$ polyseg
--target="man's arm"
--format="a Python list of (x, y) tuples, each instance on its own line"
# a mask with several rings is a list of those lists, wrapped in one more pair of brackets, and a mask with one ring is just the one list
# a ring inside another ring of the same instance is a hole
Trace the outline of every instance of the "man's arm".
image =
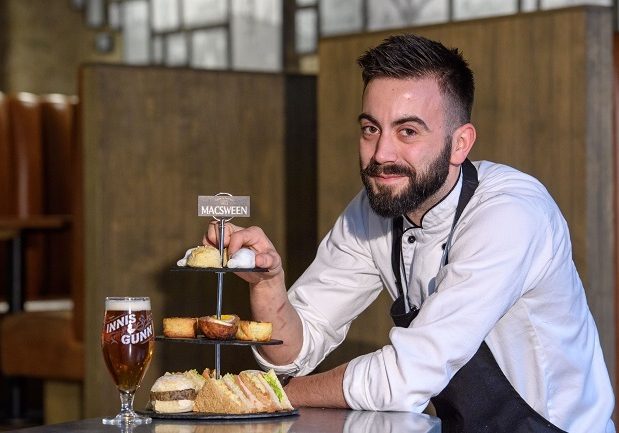
[(284, 344), (260, 346), (259, 350), (266, 360), (276, 365), (285, 365), (291, 363), (300, 352), (303, 340), (303, 334), (301, 321), (297, 312), (289, 301), (283, 279), (283, 270), (282, 273), (282, 282), (269, 280), (250, 285), (250, 303), (252, 314), (255, 320), (269, 322), (273, 324), (272, 338), (282, 340)]
[(343, 380), (347, 364), (343, 364), (333, 369), (319, 374), (292, 378), (285, 388), (286, 393), (293, 407), (300, 407), (304, 406), (315, 407), (338, 408), (347, 408), (349, 407), (345, 400), (343, 390)]

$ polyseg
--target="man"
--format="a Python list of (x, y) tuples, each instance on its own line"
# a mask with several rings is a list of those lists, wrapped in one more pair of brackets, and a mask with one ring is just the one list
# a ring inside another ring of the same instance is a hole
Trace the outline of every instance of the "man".
[[(538, 181), (509, 167), (484, 161), (472, 163), (467, 159), (477, 134), (470, 120), (474, 91), (473, 74), (459, 52), (415, 35), (393, 36), (359, 58), (365, 86), (360, 117), (360, 168), (365, 189), (354, 198), (319, 247), (315, 261), (287, 293), (280, 258), (266, 235), (259, 228), (228, 225), (225, 240), (231, 254), (244, 245), (256, 250), (256, 265), (270, 269), (268, 273), (241, 274), (250, 284), (250, 303), (255, 319), (273, 322), (273, 336), (284, 341), (282, 346), (265, 346), (255, 353), (260, 364), (294, 377), (285, 388), (295, 406), (348, 407), (355, 409), (422, 412), (431, 400), (446, 432), (615, 432), (610, 416), (615, 402), (595, 325), (587, 306), (584, 291), (572, 260), (568, 227), (554, 201)], [(352, 320), (370, 305), (384, 286), (395, 300), (391, 313), (395, 326), (390, 333), (391, 344), (327, 372), (306, 377), (344, 338)], [(210, 227), (207, 240), (216, 242), (216, 230)]]

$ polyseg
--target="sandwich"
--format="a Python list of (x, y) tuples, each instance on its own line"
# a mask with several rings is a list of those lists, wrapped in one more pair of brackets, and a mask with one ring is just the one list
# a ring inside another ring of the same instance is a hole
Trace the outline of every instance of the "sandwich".
[(196, 392), (197, 393), (201, 389), (205, 382), (205, 377), (197, 372), (198, 371), (194, 369), (183, 372), (183, 375), (191, 381)]
[(266, 412), (271, 412), (283, 410), (292, 410), (293, 408), (285, 392), (273, 370), (271, 369), (267, 373), (255, 370), (249, 370), (241, 372), (239, 376), (242, 382), (252, 395), (256, 396), (266, 408)]
[(294, 410), (273, 370), (266, 373), (255, 370), (242, 371), (239, 375), (227, 374), (219, 379), (215, 379), (209, 374), (205, 374), (205, 383), (196, 396), (194, 404), (194, 411), (201, 412), (229, 414), (260, 413), (266, 412), (270, 413), (287, 410)]
[(150, 394), (150, 403), (153, 410), (159, 413), (175, 413), (192, 412), (194, 405), (194, 401), (197, 394), (196, 388), (193, 381), (182, 373), (166, 373), (165, 375), (158, 378), (152, 386)]

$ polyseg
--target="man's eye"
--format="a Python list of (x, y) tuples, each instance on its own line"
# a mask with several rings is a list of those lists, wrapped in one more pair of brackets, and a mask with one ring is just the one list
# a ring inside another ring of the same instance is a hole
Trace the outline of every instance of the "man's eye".
[(417, 134), (415, 129), (409, 128), (404, 128), (401, 130), (401, 134), (408, 137), (414, 136)]
[(372, 125), (366, 125), (361, 127), (361, 130), (363, 134), (374, 134), (378, 132), (379, 131), (378, 128)]

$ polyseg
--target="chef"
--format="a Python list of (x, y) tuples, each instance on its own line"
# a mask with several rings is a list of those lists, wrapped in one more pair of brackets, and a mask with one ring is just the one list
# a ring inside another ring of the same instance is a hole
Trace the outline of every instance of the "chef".
[[(611, 417), (615, 402), (597, 333), (572, 256), (568, 227), (552, 197), (536, 179), (507, 166), (484, 161), (471, 162), (467, 157), (476, 139), (476, 129), (470, 122), (474, 91), (473, 73), (459, 52), (434, 41), (410, 34), (391, 37), (359, 58), (365, 85), (359, 122), (360, 173), (365, 188), (354, 197), (320, 245), (314, 262), (287, 292), (280, 257), (262, 229), (226, 225), (226, 242), (231, 255), (243, 245), (256, 251), (256, 266), (268, 268), (270, 272), (241, 274), (250, 284), (250, 301), (254, 319), (273, 322), (273, 337), (285, 341), (282, 346), (264, 346), (254, 352), (262, 366), (292, 377), (285, 389), (294, 406), (345, 407), (365, 410), (422, 412), (432, 402), (446, 432), (615, 432)], [(352, 321), (373, 302), (384, 287), (395, 300), (389, 312), (394, 322), (389, 345), (324, 373), (308, 375), (345, 337)], [(211, 226), (206, 241), (216, 244), (217, 230)]]

